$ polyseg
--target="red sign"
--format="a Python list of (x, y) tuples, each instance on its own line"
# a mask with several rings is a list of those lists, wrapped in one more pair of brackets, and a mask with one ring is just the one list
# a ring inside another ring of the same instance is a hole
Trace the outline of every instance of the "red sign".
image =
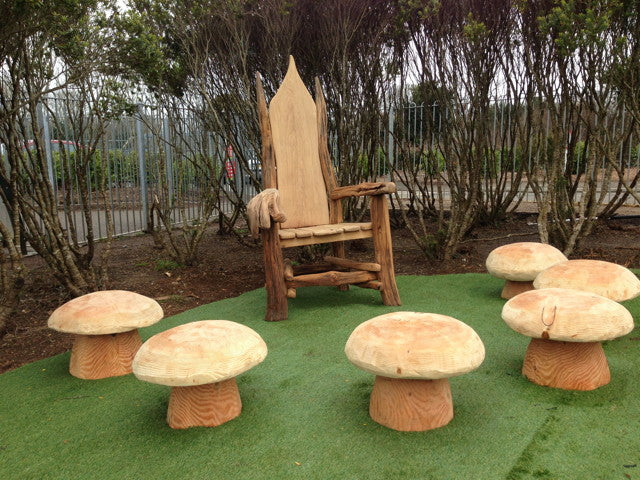
[(227, 179), (233, 179), (235, 175), (235, 165), (233, 161), (231, 160), (226, 160), (225, 165)]

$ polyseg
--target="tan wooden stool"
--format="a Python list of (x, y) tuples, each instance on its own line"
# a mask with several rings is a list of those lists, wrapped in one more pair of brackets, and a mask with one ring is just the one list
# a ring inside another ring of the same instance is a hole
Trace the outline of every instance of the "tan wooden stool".
[(376, 317), (361, 324), (353, 331), (345, 347), (346, 356), (354, 365), (376, 376), (370, 400), (370, 415), (373, 420), (392, 429), (403, 431), (422, 431), (445, 426), (453, 417), (453, 406), (448, 378), (466, 373), (478, 367), (484, 359), (485, 351), (483, 343), (472, 328), (454, 318), (437, 314), (410, 312), (395, 312)]
[(133, 362), (133, 374), (140, 380), (172, 387), (167, 414), (167, 422), (171, 428), (180, 429), (198, 426), (215, 427), (241, 415), (242, 405), (235, 377), (263, 361), (267, 354), (267, 346), (260, 336), (249, 327), (227, 320), (205, 320), (178, 326), (155, 335), (142, 345)]
[(132, 372), (132, 361), (142, 342), (137, 329), (154, 324), (163, 318), (163, 310), (155, 300), (133, 292), (116, 290), (94, 292), (71, 300), (54, 311), (48, 321), (48, 326), (55, 330), (75, 335), (70, 362), (70, 373), (78, 378), (87, 379), (97, 379), (125, 375)]
[(593, 293), (561, 288), (548, 288), (524, 292), (509, 300), (503, 307), (502, 318), (513, 330), (532, 338), (525, 356), (522, 372), (531, 382), (544, 386), (572, 390), (591, 390), (610, 383), (610, 373), (607, 360), (600, 342), (613, 339), (628, 333), (635, 327), (632, 316), (626, 308), (612, 300)]

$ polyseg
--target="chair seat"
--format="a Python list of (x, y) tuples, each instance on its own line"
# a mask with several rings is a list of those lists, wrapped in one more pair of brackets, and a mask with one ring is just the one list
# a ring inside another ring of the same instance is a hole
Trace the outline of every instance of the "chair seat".
[(363, 238), (368, 238), (372, 236), (372, 226), (371, 222), (364, 222), (360, 223), (345, 223), (320, 225), (279, 230), (279, 236), (282, 247), (289, 247), (313, 244), (326, 243)]

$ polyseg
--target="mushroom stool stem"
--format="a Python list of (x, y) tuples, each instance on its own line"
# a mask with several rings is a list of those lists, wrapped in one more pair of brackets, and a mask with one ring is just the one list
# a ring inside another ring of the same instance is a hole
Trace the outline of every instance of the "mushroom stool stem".
[(372, 419), (378, 423), (392, 429), (403, 431), (423, 431), (437, 428), (448, 424), (453, 417), (453, 409), (452, 398), (449, 383), (447, 378), (432, 380), (391, 378), (378, 375), (375, 380), (371, 395), (369, 412)]
[(213, 427), (220, 425), (240, 415), (242, 408), (241, 397), (234, 377), (217, 383), (180, 387), (173, 387), (171, 391), (167, 415), (167, 421), (170, 427), (176, 429), (183, 429), (196, 426)]
[(544, 386), (570, 390), (593, 390), (610, 382), (610, 373), (607, 360), (600, 342), (569, 342), (532, 338), (525, 356), (522, 372), (531, 382)]
[(534, 289), (533, 281), (516, 281), (506, 280), (503, 289), (500, 297), (507, 300), (521, 293)]
[(132, 361), (142, 342), (137, 329), (125, 332), (113, 334), (93, 335), (76, 335), (72, 347), (69, 370), (73, 376), (83, 379), (99, 379), (128, 374), (132, 372)]

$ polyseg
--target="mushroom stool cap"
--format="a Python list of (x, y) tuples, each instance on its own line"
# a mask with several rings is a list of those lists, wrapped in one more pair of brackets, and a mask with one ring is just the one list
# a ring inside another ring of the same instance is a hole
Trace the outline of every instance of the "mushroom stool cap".
[(99, 335), (121, 333), (152, 325), (163, 318), (163, 309), (155, 300), (134, 292), (118, 290), (109, 290), (107, 291), (97, 291), (73, 299), (56, 309), (48, 319), (48, 326), (55, 330), (68, 333), (83, 335)]
[(540, 272), (554, 265), (567, 260), (566, 256), (559, 250), (551, 245), (535, 242), (519, 242), (501, 246), (491, 251), (486, 260), (486, 267), (489, 273), (497, 278), (501, 278), (506, 280), (524, 282), (534, 280)]
[(502, 309), (502, 318), (512, 329), (526, 336), (568, 342), (597, 342), (613, 339), (628, 333), (634, 328), (633, 317), (625, 307), (612, 300), (590, 292), (560, 288), (550, 288), (546, 289), (533, 290), (519, 294), (508, 301)]
[(473, 370), (481, 364), (485, 355), (484, 345), (478, 335), (472, 328), (460, 321), (451, 317), (439, 314), (412, 312), (394, 312), (375, 317), (362, 323), (353, 331), (346, 344), (345, 352), (349, 360), (357, 367), (373, 374), (393, 378), (416, 379), (438, 379), (456, 376)]
[(549, 288), (567, 288), (595, 293), (615, 301), (624, 301), (637, 297), (640, 293), (640, 279), (632, 272), (623, 266), (610, 262), (595, 260), (580, 259), (566, 261), (553, 266), (540, 273), (533, 282), (536, 289)]
[(258, 333), (245, 325), (225, 320), (204, 320), (181, 325), (159, 333), (147, 340), (139, 349), (133, 361), (133, 373), (139, 380), (170, 386), (190, 386), (221, 382), (237, 376), (263, 361), (267, 354), (267, 346)]

